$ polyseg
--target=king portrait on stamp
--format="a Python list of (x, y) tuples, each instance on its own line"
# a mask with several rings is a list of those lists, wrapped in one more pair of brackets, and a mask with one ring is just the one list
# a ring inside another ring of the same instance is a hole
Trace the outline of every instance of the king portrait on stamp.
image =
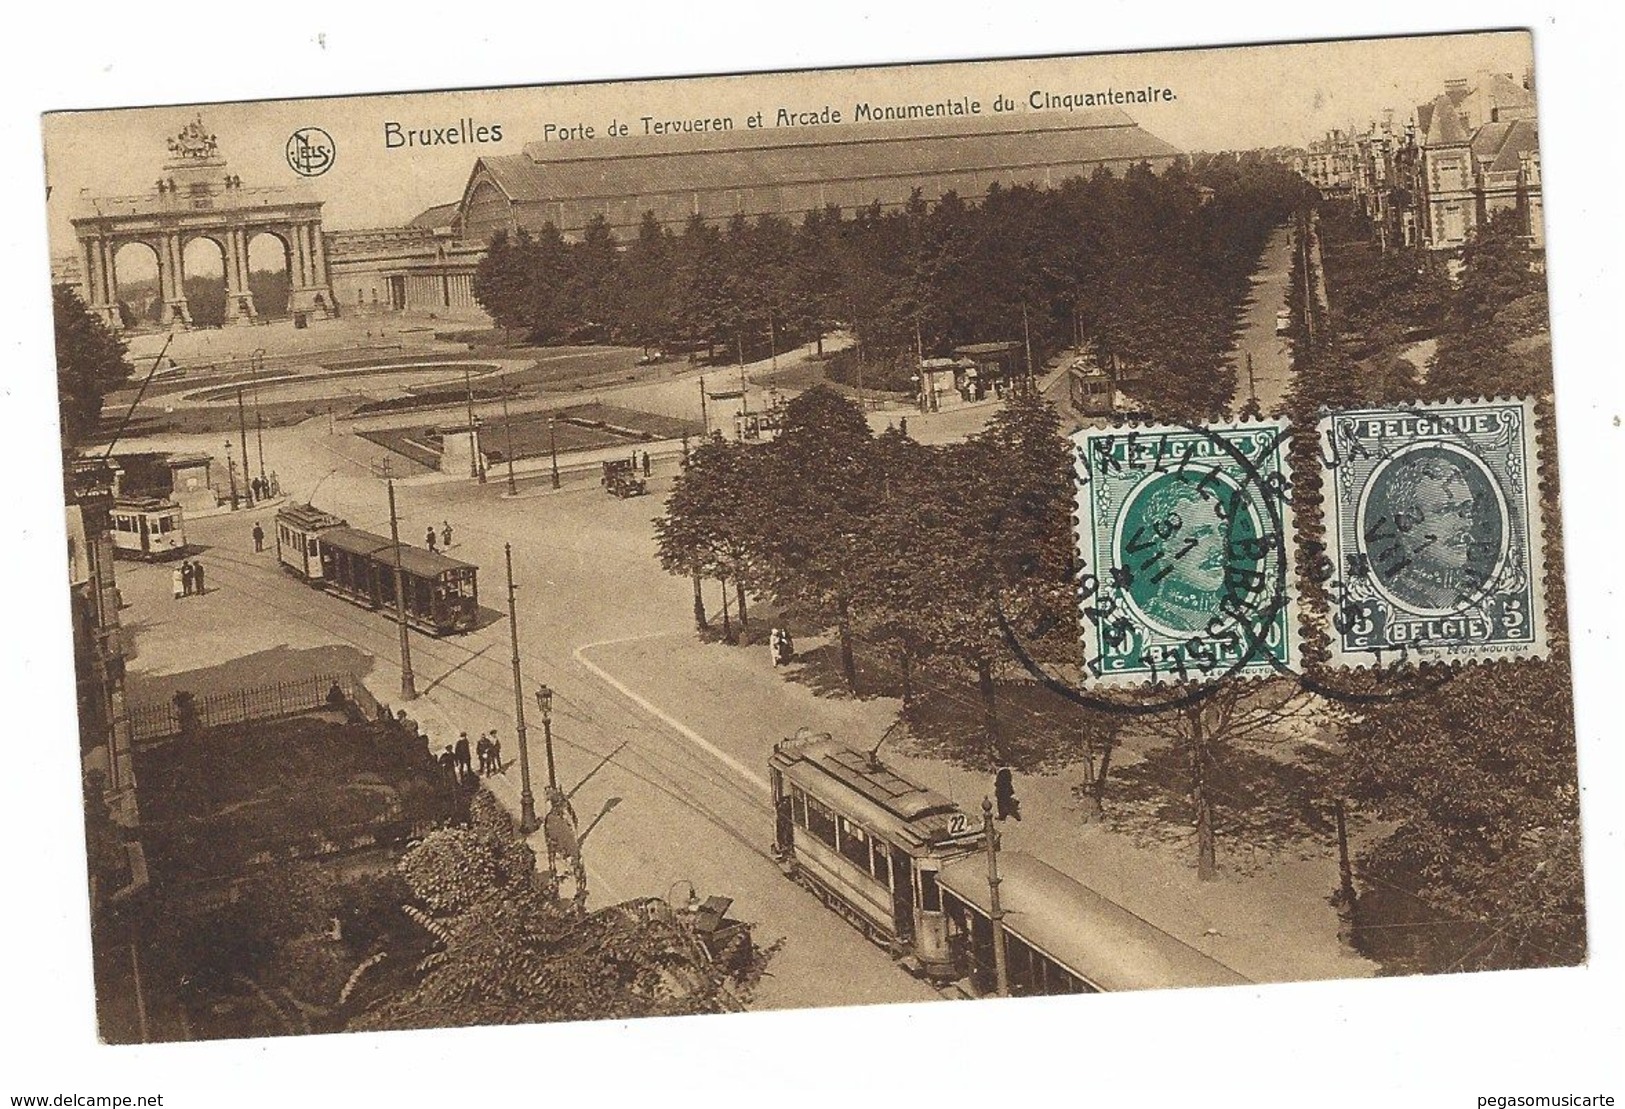
[(1120, 430), (1085, 429), (1075, 436), (1085, 661), (1089, 674), (1101, 684), (1204, 679), (1236, 674), (1267, 674), (1292, 664), (1295, 609), (1290, 580), (1288, 478), (1281, 421), (1199, 427), (1168, 426)]
[(1421, 405), (1412, 408), (1355, 410), (1329, 414), (1320, 421), (1328, 541), (1338, 574), (1332, 583), (1332, 658), (1339, 665), (1384, 666), (1406, 658), (1412, 661), (1541, 657), (1546, 647), (1539, 506), (1533, 405), (1528, 399)]

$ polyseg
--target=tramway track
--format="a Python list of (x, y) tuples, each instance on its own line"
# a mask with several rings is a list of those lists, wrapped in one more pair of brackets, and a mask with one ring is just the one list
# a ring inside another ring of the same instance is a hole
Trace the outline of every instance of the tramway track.
[[(735, 828), (724, 815), (690, 788), (671, 779), (670, 774), (681, 775), (729, 796), (732, 800), (769, 817), (772, 811), (767, 799), (697, 754), (675, 755), (668, 750), (653, 750), (634, 743), (617, 755), (612, 765), (699, 816), (757, 856), (771, 863), (772, 854)], [(274, 590), (258, 587), (249, 571), (260, 566), (254, 558), (218, 548), (210, 552), (211, 561), (231, 568), (216, 571), (232, 588), (260, 604), (297, 619), (371, 655), (387, 657), (394, 646), (392, 628), (366, 629), (362, 620), (344, 620), (339, 612), (362, 612), (358, 609), (340, 610), (320, 618), (279, 600)], [(456, 667), (461, 682), (472, 682), (498, 695), (491, 700), (446, 683), (437, 689), (501, 718), (510, 710), (511, 672), (507, 664), (463, 643), (415, 635), (412, 654), (449, 672)], [(605, 748), (555, 736), (554, 742), (597, 761), (610, 754), (617, 743), (609, 726), (592, 716), (572, 712), (567, 715), (609, 741)], [(653, 739), (657, 733), (637, 722), (613, 725), (620, 730)], [(622, 756), (629, 753), (644, 764), (644, 771), (627, 765)], [(572, 696), (566, 702), (584, 709)]]

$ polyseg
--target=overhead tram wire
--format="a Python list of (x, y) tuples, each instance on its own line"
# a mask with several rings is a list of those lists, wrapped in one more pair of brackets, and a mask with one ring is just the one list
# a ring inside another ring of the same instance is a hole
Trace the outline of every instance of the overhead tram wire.
[[(628, 749), (652, 767), (664, 765), (671, 771), (690, 775), (763, 812), (771, 811), (766, 799), (707, 758), (695, 753), (682, 760), (662, 752), (633, 747)], [(461, 665), (461, 673), (483, 686), (511, 696), (511, 675), (505, 672), (501, 678), (478, 674), (474, 662), (499, 667), (501, 663), (470, 648), (440, 640), (431, 640), (418, 646), (419, 657), (448, 668)], [(614, 765), (636, 779), (643, 781), (716, 823), (721, 819), (688, 793), (667, 780), (641, 774), (617, 761)], [(630, 721), (624, 726), (606, 724), (596, 719), (572, 717), (585, 725), (613, 748), (628, 730), (654, 738), (657, 732)], [(329, 626), (318, 625), (323, 631), (375, 657), (388, 658), (388, 651)], [(288, 614), (301, 622), (314, 623), (307, 614), (271, 599), (264, 591), (240, 586), (242, 592), (260, 599), (265, 606)], [(505, 709), (448, 685), (437, 687), (500, 718)], [(605, 751), (565, 738), (555, 737), (555, 743), (596, 759), (604, 757)], [(225, 562), (248, 566), (257, 566), (252, 560), (218, 549), (214, 556)], [(423, 650), (430, 645), (458, 650), (466, 657), (454, 662), (433, 650)], [(347, 630), (360, 628), (353, 620), (342, 625)], [(676, 750), (690, 751), (686, 746)]]
[[(763, 859), (771, 859), (771, 855), (742, 834), (689, 790), (676, 785), (668, 779), (640, 772), (618, 760), (611, 764), (622, 773), (653, 788), (713, 825)], [(710, 760), (694, 757), (687, 763), (638, 747), (626, 748), (653, 768), (663, 763), (713, 786), (719, 786), (750, 806), (767, 814), (772, 808), (752, 790), (745, 789), (734, 776), (717, 769), (701, 770)], [(1406, 895), (1418, 903), (1442, 915), (1440, 920), (1398, 924), (1386, 927), (1422, 927), (1441, 922), (1491, 927), (1491, 919), (1465, 917), (1441, 908), (1415, 891), (1370, 874), (1360, 867), (1360, 879)], [(570, 716), (591, 729), (614, 748), (619, 738), (590, 713), (585, 717)], [(597, 760), (609, 753), (566, 738), (555, 737), (556, 743)], [(503, 711), (495, 705), (453, 688), (443, 687), (451, 694), (497, 716)], [(463, 670), (480, 683), (505, 695), (508, 691), (507, 678), (501, 681), (469, 673), (471, 668)], [(331, 629), (324, 629), (338, 638), (368, 653), (383, 657), (381, 653), (366, 643)], [(245, 566), (257, 566), (252, 560), (218, 549), (214, 557)], [(269, 606), (299, 619), (308, 621), (307, 615), (284, 605), (267, 602)], [(1226, 837), (1268, 851), (1266, 846), (1230, 830)], [(1561, 964), (1564, 953), (1542, 944), (1533, 944), (1554, 957), (1553, 965)], [(436, 646), (455, 647), (470, 656), (478, 654), (473, 649), (435, 639)], [(655, 732), (631, 722), (623, 731), (629, 730), (652, 736)], [(428, 651), (424, 656), (443, 666), (449, 661)], [(263, 591), (243, 590), (264, 598)], [(348, 628), (357, 628), (356, 622), (349, 622)], [(481, 656), (474, 661), (492, 661)], [(1217, 796), (1230, 797), (1222, 792)]]

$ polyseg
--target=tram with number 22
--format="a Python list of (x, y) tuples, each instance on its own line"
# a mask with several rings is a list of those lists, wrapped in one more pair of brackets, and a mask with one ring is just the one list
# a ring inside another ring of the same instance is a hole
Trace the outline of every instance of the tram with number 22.
[[(869, 755), (805, 730), (776, 745), (768, 766), (776, 818), (775, 853), (784, 871), (896, 957), (909, 971), (941, 983), (954, 982), (969, 996), (991, 995), (997, 988), (987, 852), (983, 824), (943, 796), (907, 781)], [(1008, 986), (1012, 995), (1047, 995), (1190, 986), (1248, 984), (1247, 978), (1036, 858), (1019, 852), (997, 852)]]
[[(296, 578), (374, 611), (395, 608), (395, 545), (390, 539), (347, 526), (346, 520), (307, 505), (287, 505), (276, 514), (276, 536), (279, 564)], [(407, 623), (436, 636), (471, 630), (478, 620), (477, 567), (445, 555), (401, 544), (398, 550)]]

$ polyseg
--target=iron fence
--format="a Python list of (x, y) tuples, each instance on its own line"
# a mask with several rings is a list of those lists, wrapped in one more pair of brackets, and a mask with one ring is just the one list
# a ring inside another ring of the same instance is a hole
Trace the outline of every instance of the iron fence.
[[(291, 716), (325, 706), (335, 684), (348, 701), (360, 705), (363, 699), (376, 712), (376, 703), (351, 674), (325, 674), (294, 681), (245, 688), (192, 698), (190, 711), (198, 728), (209, 728), (234, 723)], [(179, 735), (183, 730), (183, 708), (175, 698), (165, 701), (133, 705), (128, 713), (133, 741), (153, 742)]]

